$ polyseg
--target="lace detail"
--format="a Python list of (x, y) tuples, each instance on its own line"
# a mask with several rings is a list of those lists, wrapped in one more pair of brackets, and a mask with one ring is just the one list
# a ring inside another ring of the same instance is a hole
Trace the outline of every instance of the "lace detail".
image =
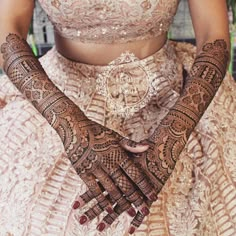
[(124, 43), (136, 40), (142, 40), (155, 37), (168, 31), (170, 25), (176, 12), (179, 0), (136, 0), (132, 1), (118, 0), (71, 0), (67, 1), (59, 0), (39, 0), (42, 6), (47, 13), (54, 26), (56, 31), (64, 37), (78, 40), (82, 42), (105, 43)]

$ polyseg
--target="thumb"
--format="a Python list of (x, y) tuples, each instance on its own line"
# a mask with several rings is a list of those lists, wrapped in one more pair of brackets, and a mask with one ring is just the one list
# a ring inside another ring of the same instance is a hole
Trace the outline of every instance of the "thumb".
[(127, 151), (134, 153), (141, 153), (147, 151), (149, 147), (149, 145), (146, 141), (142, 141), (138, 143), (128, 139), (124, 138), (120, 141), (120, 145)]

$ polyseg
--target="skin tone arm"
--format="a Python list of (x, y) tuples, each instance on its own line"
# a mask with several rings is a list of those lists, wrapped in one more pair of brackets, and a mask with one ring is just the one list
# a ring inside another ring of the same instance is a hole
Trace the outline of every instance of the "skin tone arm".
[[(1, 0), (0, 5), (0, 33), (1, 31), (0, 38), (0, 46), (4, 43), (6, 38), (9, 33), (9, 32), (14, 33), (19, 35), (23, 38), (26, 39), (31, 20), (33, 12), (34, 5), (34, 1), (23, 0), (19, 1), (13, 1)], [(3, 63), (3, 61), (2, 54), (0, 54), (0, 66), (2, 69)]]
[[(150, 147), (145, 153), (137, 155), (134, 160), (143, 167), (155, 186), (156, 192), (159, 193), (171, 174), (180, 155), (192, 132), (196, 126), (215, 95), (225, 75), (229, 58), (229, 35), (227, 10), (225, 1), (219, 0), (189, 0), (189, 4), (197, 41), (197, 54), (190, 73), (187, 78), (186, 83), (177, 102), (162, 121), (160, 125), (149, 139), (150, 143)], [(130, 233), (134, 233), (136, 228), (140, 226), (144, 218), (135, 216), (130, 229)]]
[[(25, 40), (32, 15), (34, 5), (34, 1), (24, 0), (1, 0), (0, 5), (0, 29), (1, 33), (0, 40), (2, 56), (1, 62), (5, 71), (9, 78), (18, 89), (35, 107), (45, 118), (54, 129), (56, 130), (64, 145), (67, 155), (76, 171), (87, 185), (90, 191), (98, 202), (93, 211), (88, 212), (87, 216), (91, 219), (98, 215), (105, 209), (110, 213), (104, 220), (107, 224), (111, 224), (118, 215), (125, 211), (131, 212), (132, 217), (136, 214), (130, 203), (133, 203), (143, 216), (148, 214), (148, 209), (143, 196), (147, 196), (147, 198), (151, 203), (157, 198), (153, 188), (149, 180), (139, 166), (129, 160), (128, 156), (120, 146), (120, 142), (124, 143), (124, 139), (114, 132), (105, 128), (98, 124), (89, 120), (72, 101), (63, 94), (49, 79), (38, 61), (33, 55), (31, 50)], [(113, 210), (110, 203), (103, 193), (104, 188), (108, 192), (113, 202), (117, 204)], [(125, 142), (131, 149), (137, 145), (132, 142)], [(85, 193), (82, 198), (85, 202), (90, 195)], [(128, 169), (127, 163), (132, 166), (132, 170)], [(85, 222), (85, 218), (81, 218), (81, 222)], [(136, 186), (137, 185), (141, 191), (137, 191)], [(99, 186), (103, 185), (103, 189)]]
[(200, 0), (189, 0), (189, 4), (190, 12), (194, 28), (196, 38), (197, 48), (197, 53), (201, 52), (204, 45), (208, 42), (212, 42), (218, 39), (222, 39), (226, 42), (228, 51), (230, 47), (229, 30), (228, 16), (227, 11), (226, 1), (218, 0), (206, 0), (208, 1)]

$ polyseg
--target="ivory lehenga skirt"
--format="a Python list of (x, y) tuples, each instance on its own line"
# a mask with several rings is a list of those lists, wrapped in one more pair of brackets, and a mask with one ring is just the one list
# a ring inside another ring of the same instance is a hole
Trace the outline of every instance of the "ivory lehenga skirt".
[[(38, 235), (93, 236), (98, 235), (115, 236), (128, 235), (127, 231), (131, 218), (124, 213), (105, 233), (99, 234), (96, 229), (97, 222), (101, 220), (102, 216), (88, 225), (82, 226), (77, 222), (84, 209), (73, 211), (71, 206), (76, 197), (84, 192), (86, 188), (71, 166), (59, 137), (46, 121), (24, 97), (19, 93), (6, 76), (1, 76), (0, 81), (0, 236), (31, 236)], [(236, 235), (236, 102), (236, 85), (231, 76), (226, 77), (216, 96), (191, 136), (172, 175), (159, 195), (159, 200), (151, 207), (151, 212), (135, 235), (142, 236), (194, 236)], [(175, 43), (169, 41), (161, 50), (145, 59), (140, 60), (131, 53), (126, 52), (106, 66), (93, 66), (70, 61), (60, 55), (53, 49), (41, 58), (41, 62), (51, 80), (70, 98), (82, 109), (89, 118), (118, 132), (124, 136), (137, 141), (147, 138), (174, 104), (179, 96), (184, 82), (183, 77), (183, 68), (189, 72), (194, 59), (195, 48), (189, 44)]]

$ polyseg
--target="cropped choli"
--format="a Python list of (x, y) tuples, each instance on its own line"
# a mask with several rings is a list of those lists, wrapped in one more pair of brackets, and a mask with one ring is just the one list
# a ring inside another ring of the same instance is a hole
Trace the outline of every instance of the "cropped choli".
[(144, 40), (156, 37), (168, 31), (170, 25), (177, 10), (179, 0), (39, 0), (44, 10), (45, 10), (54, 26), (54, 28), (61, 36), (87, 43), (125, 43), (137, 40)]

